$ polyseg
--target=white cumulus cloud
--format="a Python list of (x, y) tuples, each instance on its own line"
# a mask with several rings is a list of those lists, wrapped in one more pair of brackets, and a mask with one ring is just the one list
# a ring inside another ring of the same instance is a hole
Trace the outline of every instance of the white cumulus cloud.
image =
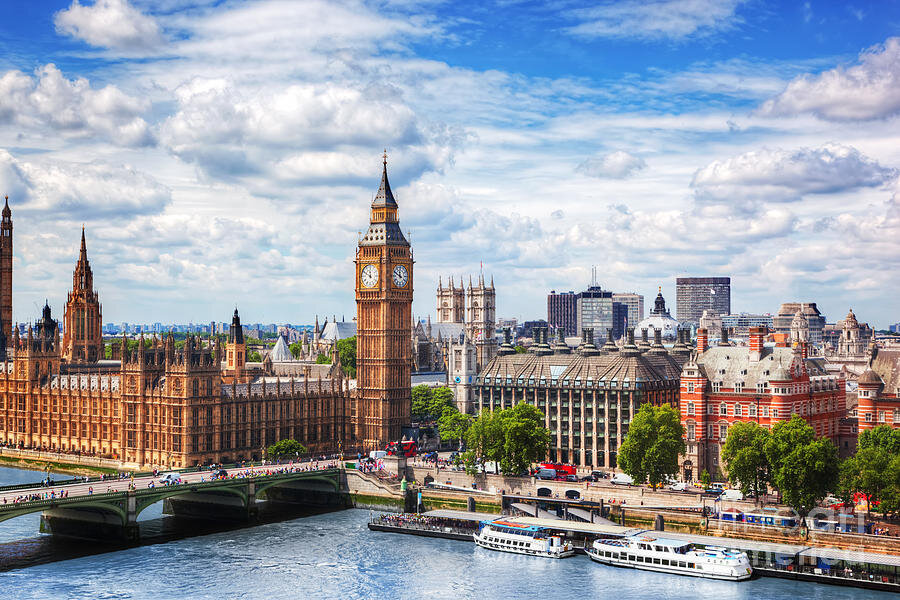
[(887, 39), (885, 44), (870, 48), (860, 54), (859, 63), (848, 68), (840, 67), (825, 71), (817, 75), (803, 75), (791, 81), (783, 92), (763, 104), (757, 112), (767, 116), (786, 116), (807, 113), (816, 115), (824, 119), (838, 121), (879, 119), (893, 116), (900, 112), (900, 37)]
[(643, 159), (623, 151), (616, 151), (598, 157), (588, 158), (576, 167), (576, 171), (590, 177), (601, 178), (623, 179), (645, 168), (646, 164)]
[(141, 12), (129, 4), (127, 0), (96, 0), (92, 5), (83, 5), (78, 0), (74, 0), (67, 9), (57, 12), (54, 16), (54, 22), (58, 32), (86, 42), (93, 46), (121, 50), (145, 50), (158, 46), (162, 40), (160, 29), (154, 18)]
[(781, 202), (797, 200), (808, 194), (824, 194), (885, 185), (897, 177), (897, 170), (883, 166), (852, 147), (835, 144), (827, 144), (817, 148), (802, 148), (791, 150), (765, 148), (745, 153), (725, 160), (715, 161), (697, 171), (691, 184), (697, 199), (703, 202), (739, 202), (743, 200)]
[(93, 89), (86, 78), (67, 79), (55, 65), (48, 64), (37, 68), (33, 77), (18, 70), (9, 70), (0, 77), (0, 123), (8, 123), (40, 130), (49, 128), (54, 134), (69, 137), (101, 137), (120, 145), (139, 146), (150, 144), (153, 140), (148, 124), (141, 116), (150, 106), (146, 100), (129, 96), (112, 84), (99, 89)]
[(0, 189), (6, 190), (16, 211), (21, 211), (44, 218), (48, 215), (76, 220), (127, 218), (142, 214), (160, 213), (171, 200), (171, 191), (149, 175), (127, 165), (114, 165), (98, 162), (79, 163), (54, 160), (25, 161), (14, 157), (7, 151), (0, 149)]

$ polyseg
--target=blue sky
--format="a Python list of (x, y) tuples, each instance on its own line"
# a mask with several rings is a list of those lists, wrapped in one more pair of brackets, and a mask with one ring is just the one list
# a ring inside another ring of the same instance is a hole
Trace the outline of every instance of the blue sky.
[(849, 310), (880, 327), (900, 320), (900, 184), (900, 37), (900, 1), (866, 3), (676, 0), (605, 2), (278, 1), (132, 0), (0, 2), (0, 190), (9, 194), (16, 227), (14, 319), (34, 319), (44, 298), (62, 307), (84, 223), (106, 321), (225, 321), (236, 303), (247, 321), (311, 322), (315, 314), (353, 315), (352, 262), (358, 231), (365, 228), (368, 203), (377, 188), (382, 147), (389, 148), (391, 179), (416, 256), (414, 313), (423, 317), (432, 309), (438, 276), (476, 274), (481, 263), (498, 285), (498, 314), (532, 319), (545, 314), (547, 290), (583, 288), (596, 264), (603, 287), (653, 296), (658, 285), (674, 301), (674, 278), (686, 275), (731, 275), (734, 310), (772, 313), (784, 301), (816, 301), (831, 321)]

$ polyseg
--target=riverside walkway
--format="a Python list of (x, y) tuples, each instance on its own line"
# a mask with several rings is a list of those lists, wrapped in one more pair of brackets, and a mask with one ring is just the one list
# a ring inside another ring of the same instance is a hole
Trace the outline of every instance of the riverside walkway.
[(138, 473), (128, 477), (80, 478), (48, 484), (24, 484), (0, 487), (0, 521), (36, 512), (42, 512), (41, 531), (50, 533), (97, 539), (138, 541), (137, 517), (146, 508), (160, 501), (166, 501), (167, 512), (182, 516), (217, 519), (240, 519), (252, 521), (258, 513), (257, 499), (265, 492), (269, 499), (302, 504), (339, 504), (341, 500), (340, 462), (332, 460), (271, 465), (217, 467), (213, 470), (186, 469), (163, 472), (178, 474), (179, 483), (166, 483), (163, 473)]

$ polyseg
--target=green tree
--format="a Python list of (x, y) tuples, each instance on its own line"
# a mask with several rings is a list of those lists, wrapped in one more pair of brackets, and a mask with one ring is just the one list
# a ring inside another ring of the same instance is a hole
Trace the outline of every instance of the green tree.
[(466, 444), (468, 451), (463, 457), (468, 471), (490, 461), (499, 461), (502, 455), (503, 439), (502, 427), (499, 416), (499, 411), (482, 411), (469, 427), (466, 434)]
[(431, 390), (431, 397), (428, 403), (427, 410), (427, 417), (430, 422), (438, 419), (442, 416), (445, 409), (451, 407), (455, 409), (455, 405), (453, 391), (449, 388), (445, 386), (441, 386)]
[(331, 364), (332, 361), (330, 357), (323, 353), (319, 353), (316, 359), (316, 364)]
[(863, 432), (859, 436), (857, 453), (843, 462), (840, 471), (840, 494), (845, 501), (849, 501), (856, 492), (865, 494), (869, 501), (870, 509), (877, 505), (880, 512), (884, 513), (893, 512), (900, 508), (900, 431), (885, 425), (881, 425)]
[(815, 439), (815, 431), (806, 421), (796, 414), (788, 421), (782, 421), (775, 424), (766, 445), (766, 456), (770, 466), (770, 472), (774, 479), (774, 474), (780, 470), (785, 460), (797, 447), (811, 444)]
[(827, 438), (818, 438), (807, 444), (799, 445), (782, 460), (779, 468), (773, 472), (773, 484), (781, 492), (783, 502), (793, 508), (803, 519), (832, 490), (836, 489), (839, 475), (838, 455), (836, 446)]
[(700, 481), (704, 488), (708, 488), (711, 483), (711, 478), (710, 473), (705, 468), (700, 475)]
[(734, 485), (738, 485), (745, 495), (753, 494), (758, 498), (766, 489), (769, 478), (769, 464), (766, 454), (766, 447), (770, 438), (770, 431), (754, 422), (736, 422), (728, 430), (728, 434), (722, 452), (723, 461), (727, 468), (729, 481)]
[(355, 336), (336, 341), (337, 348), (343, 370), (346, 376), (350, 378), (356, 378), (357, 366), (357, 339)]
[(473, 417), (467, 414), (461, 413), (454, 407), (446, 407), (438, 421), (438, 430), (442, 440), (450, 441), (454, 440), (459, 441), (465, 439), (467, 432), (473, 421)]
[(790, 420), (777, 423), (773, 428), (766, 446), (766, 456), (770, 466), (770, 482), (781, 493), (783, 502), (789, 505), (803, 517), (832, 490), (836, 490), (839, 482), (839, 465), (836, 446), (829, 440), (824, 438), (817, 439), (813, 428), (798, 415), (794, 415)]
[(678, 457), (685, 452), (684, 429), (680, 421), (680, 415), (673, 407), (666, 405), (655, 407), (646, 402), (633, 418), (617, 455), (618, 466), (638, 483), (648, 481), (652, 485), (658, 485), (679, 472)]
[(517, 344), (514, 348), (516, 353), (521, 354), (523, 354), (527, 352), (527, 350), (524, 346), (518, 345)]
[(411, 393), (412, 400), (411, 415), (421, 422), (426, 419), (430, 409), (432, 398), (432, 389), (423, 384), (412, 387)]
[(539, 461), (545, 457), (549, 448), (550, 440), (550, 433), (544, 426), (544, 415), (538, 408), (530, 404), (522, 402), (512, 407), (500, 411), (495, 418), (499, 418), (503, 441), (499, 458), (499, 464), (501, 472), (506, 475), (518, 475), (528, 470), (532, 463)]
[(281, 458), (294, 457), (300, 454), (305, 454), (308, 450), (303, 444), (293, 439), (285, 439), (277, 442), (267, 448), (267, 456), (271, 459), (277, 459)]
[(900, 429), (896, 429), (888, 425), (880, 425), (872, 429), (866, 430), (859, 434), (858, 443), (858, 449), (864, 449), (872, 447), (880, 448), (893, 455), (900, 455)]
[(292, 356), (296, 359), (300, 358), (302, 351), (302, 346), (300, 342), (294, 342), (288, 346)]
[(255, 350), (253, 350), (247, 353), (247, 362), (261, 362), (262, 360), (260, 353)]

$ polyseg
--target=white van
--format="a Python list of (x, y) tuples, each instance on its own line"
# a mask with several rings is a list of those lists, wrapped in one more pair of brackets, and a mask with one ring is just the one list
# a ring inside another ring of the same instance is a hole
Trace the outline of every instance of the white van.
[(741, 490), (737, 489), (726, 489), (720, 496), (720, 500), (733, 501), (740, 501), (744, 499), (744, 495)]
[(181, 475), (176, 472), (172, 472), (164, 474), (160, 477), (159, 482), (164, 485), (176, 485), (182, 483)]
[(369, 452), (369, 458), (375, 460), (379, 460), (387, 456), (387, 452), (383, 450), (374, 450)]
[(610, 483), (618, 485), (633, 485), (634, 481), (632, 477), (624, 473), (617, 473), (611, 478)]
[(682, 482), (676, 481), (672, 481), (666, 486), (668, 490), (683, 492), (689, 490), (689, 484)]

